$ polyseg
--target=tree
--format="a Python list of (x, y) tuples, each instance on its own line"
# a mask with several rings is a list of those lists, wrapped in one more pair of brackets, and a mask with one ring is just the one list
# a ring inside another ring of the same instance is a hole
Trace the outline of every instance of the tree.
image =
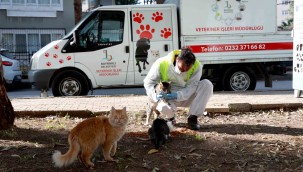
[(278, 30), (289, 31), (291, 31), (293, 28), (293, 18), (289, 19), (287, 21), (283, 21), (281, 25), (279, 27), (278, 25)]
[(158, 4), (163, 4), (165, 0), (153, 0)]
[(75, 24), (76, 24), (81, 20), (82, 16), (82, 0), (74, 0), (74, 6), (75, 20)]
[(1, 130), (10, 128), (13, 126), (15, 117), (14, 110), (10, 100), (7, 95), (5, 86), (5, 82), (3, 76), (3, 71), (2, 60), (0, 57), (0, 128)]

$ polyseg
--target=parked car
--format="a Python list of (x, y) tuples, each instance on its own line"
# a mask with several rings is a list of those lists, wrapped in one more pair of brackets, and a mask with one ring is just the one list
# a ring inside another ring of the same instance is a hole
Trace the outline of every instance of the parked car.
[(20, 65), (18, 60), (13, 59), (11, 55), (10, 55), (8, 50), (4, 49), (0, 49), (0, 56), (2, 59), (2, 64), (3, 68), (4, 78), (6, 84), (9, 85), (20, 83), (21, 83), (22, 77), (21, 78), (22, 73), (20, 69)]

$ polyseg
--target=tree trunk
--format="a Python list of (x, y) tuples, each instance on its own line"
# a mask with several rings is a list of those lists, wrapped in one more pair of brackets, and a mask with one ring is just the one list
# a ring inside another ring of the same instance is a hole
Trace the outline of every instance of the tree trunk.
[(74, 0), (74, 6), (75, 20), (75, 24), (76, 24), (81, 20), (82, 16), (82, 0)]
[(158, 4), (163, 4), (165, 0), (156, 0), (154, 1)]
[(15, 117), (14, 110), (10, 100), (7, 95), (5, 86), (5, 82), (3, 78), (3, 71), (2, 60), (0, 57), (0, 130), (7, 129), (13, 126)]

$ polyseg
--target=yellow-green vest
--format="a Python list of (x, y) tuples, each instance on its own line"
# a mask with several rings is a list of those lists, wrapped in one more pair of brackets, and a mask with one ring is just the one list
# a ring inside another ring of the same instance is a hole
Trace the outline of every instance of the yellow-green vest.
[[(174, 50), (172, 54), (173, 54), (172, 57), (165, 57), (160, 63), (160, 71), (161, 81), (166, 82), (170, 81), (169, 80), (168, 75), (168, 69), (171, 63), (173, 63), (175, 59), (175, 56), (180, 54), (181, 52), (181, 50)], [(188, 70), (186, 79), (184, 80), (187, 82), (189, 80), (193, 73), (194, 73), (199, 69), (200, 63), (196, 58), (196, 60), (192, 67)]]

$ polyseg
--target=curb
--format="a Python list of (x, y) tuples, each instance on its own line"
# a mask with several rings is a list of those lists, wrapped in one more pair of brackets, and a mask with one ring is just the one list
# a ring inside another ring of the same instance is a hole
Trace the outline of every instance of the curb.
[[(301, 103), (269, 104), (260, 104), (240, 103), (231, 103), (227, 105), (229, 106), (228, 107), (224, 106), (220, 107), (214, 107), (206, 108), (207, 113), (221, 113), (242, 112), (249, 112), (261, 110), (274, 110), (278, 109), (291, 110), (296, 110), (300, 108), (303, 108), (303, 104)], [(61, 110), (57, 111), (15, 111), (15, 116), (18, 117), (32, 117), (43, 118), (49, 116), (59, 116), (84, 117), (86, 118), (99, 115), (104, 115), (108, 114), (108, 111), (101, 111), (95, 112), (87, 110)], [(145, 111), (143, 110), (132, 110), (134, 111), (129, 111), (127, 112), (134, 113), (138, 113), (144, 115)]]
[(84, 117), (86, 118), (99, 115), (103, 115), (108, 114), (108, 111), (94, 112), (86, 110), (82, 110), (74, 111), (69, 110), (67, 111), (15, 111), (15, 116), (18, 117), (28, 117), (39, 118), (43, 118), (49, 116), (60, 116), (62, 117), (66, 116), (75, 117), (79, 117), (83, 118)]
[(260, 110), (264, 110), (279, 109), (283, 109), (287, 110), (293, 109), (291, 110), (302, 108), (303, 106), (303, 104), (301, 103), (289, 103), (281, 104), (283, 103), (277, 104), (258, 104), (240, 103), (230, 103), (232, 104), (228, 104), (229, 110), (229, 112), (248, 112)]

